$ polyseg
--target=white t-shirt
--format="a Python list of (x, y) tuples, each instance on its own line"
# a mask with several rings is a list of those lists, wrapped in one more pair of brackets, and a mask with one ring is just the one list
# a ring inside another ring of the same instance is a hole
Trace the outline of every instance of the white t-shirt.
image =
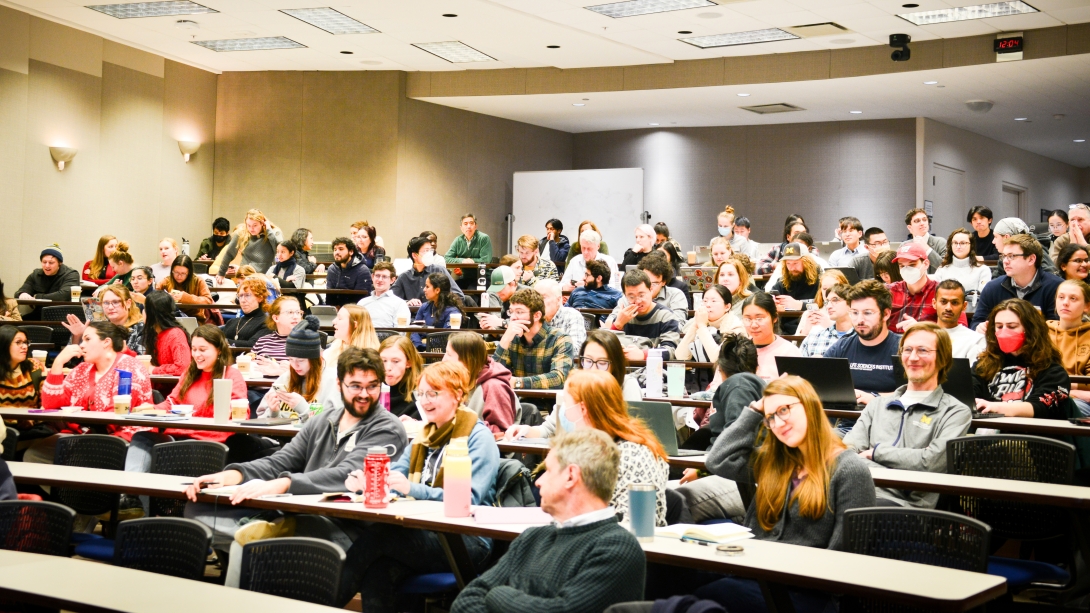
[[(580, 253), (574, 257), (568, 264), (563, 277), (560, 282), (563, 287), (568, 281), (577, 286), (582, 283), (586, 267), (583, 255)], [(599, 252), (595, 259), (605, 263), (609, 266), (611, 275), (609, 285), (620, 290), (621, 282), (621, 275), (618, 271), (618, 266), (615, 259), (608, 255)]]
[(953, 329), (946, 329), (947, 333), (950, 337), (952, 345), (952, 357), (957, 358), (968, 358), (971, 365), (975, 364), (977, 358), (986, 348), (986, 340), (985, 336), (960, 324)]

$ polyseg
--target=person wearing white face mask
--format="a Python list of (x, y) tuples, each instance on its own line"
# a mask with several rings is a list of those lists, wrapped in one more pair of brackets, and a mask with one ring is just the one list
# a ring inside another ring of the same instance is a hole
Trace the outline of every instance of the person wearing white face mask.
[(916, 242), (909, 241), (902, 244), (893, 260), (899, 266), (902, 280), (887, 286), (892, 296), (892, 306), (888, 325), (891, 330), (902, 332), (918, 321), (937, 321), (937, 314), (933, 304), (938, 282), (926, 276), (929, 264), (927, 247)]
[(421, 306), (424, 295), (424, 286), (428, 275), (438, 272), (447, 275), (450, 280), (451, 291), (464, 299), (464, 294), (446, 268), (444, 258), (435, 256), (433, 247), (427, 238), (421, 237), (414, 237), (409, 242), (407, 249), (407, 255), (412, 259), (412, 267), (398, 276), (390, 291), (396, 296), (407, 302), (408, 306)]
[(947, 252), (943, 259), (942, 265), (932, 277), (937, 281), (952, 279), (959, 281), (967, 291), (981, 292), (992, 277), (990, 268), (982, 264), (977, 258), (972, 238), (971, 232), (963, 228), (959, 228), (951, 233), (948, 239)]

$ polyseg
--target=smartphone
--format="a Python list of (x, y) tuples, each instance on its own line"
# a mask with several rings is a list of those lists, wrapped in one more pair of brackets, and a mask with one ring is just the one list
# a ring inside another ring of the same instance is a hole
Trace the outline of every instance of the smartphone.
[(769, 291), (765, 292), (774, 297), (779, 295), (781, 293), (777, 290), (767, 290)]
[(1081, 417), (1077, 418), (1069, 418), (1070, 422), (1077, 425), (1090, 427), (1090, 417)]

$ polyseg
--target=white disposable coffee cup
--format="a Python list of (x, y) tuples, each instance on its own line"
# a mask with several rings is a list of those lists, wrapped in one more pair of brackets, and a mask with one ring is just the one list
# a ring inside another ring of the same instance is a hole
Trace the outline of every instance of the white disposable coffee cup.
[(70, 289), (70, 297), (72, 302), (79, 302), (82, 292), (82, 288), (79, 286), (72, 286)]
[(462, 315), (459, 313), (452, 313), (449, 319), (450, 325), (452, 329), (459, 329), (461, 325), (462, 321)]
[(40, 361), (45, 361), (48, 355), (47, 351), (36, 350), (31, 353), (32, 357)]

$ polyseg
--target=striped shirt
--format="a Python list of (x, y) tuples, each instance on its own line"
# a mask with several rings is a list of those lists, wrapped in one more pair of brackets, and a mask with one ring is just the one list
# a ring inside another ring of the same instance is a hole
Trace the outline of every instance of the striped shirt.
[(515, 337), (506, 350), (498, 343), (493, 358), (509, 369), (514, 377), (520, 379), (521, 388), (532, 389), (561, 389), (567, 376), (573, 365), (573, 351), (569, 337), (559, 329), (544, 324), (529, 343), (524, 336)]
[(674, 312), (662, 306), (658, 303), (654, 303), (652, 310), (645, 315), (638, 315), (629, 321), (623, 328), (624, 333), (629, 336), (643, 337), (651, 340), (651, 346), (667, 350), (666, 359), (673, 359), (673, 355), (681, 339), (681, 321)]
[(258, 355), (279, 360), (286, 360), (286, 344), (287, 336), (282, 336), (275, 332), (261, 337), (253, 344), (253, 352)]

